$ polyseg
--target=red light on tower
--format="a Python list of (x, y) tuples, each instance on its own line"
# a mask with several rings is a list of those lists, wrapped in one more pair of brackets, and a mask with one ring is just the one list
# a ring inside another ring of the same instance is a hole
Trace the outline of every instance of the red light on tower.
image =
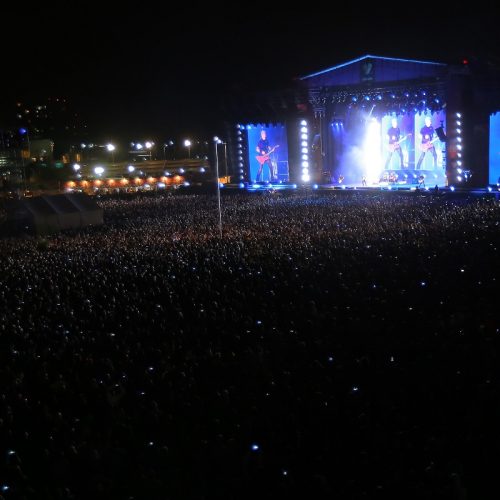
[(468, 65), (469, 62), (468, 59), (464, 58), (462, 62), (463, 64), (464, 65)]

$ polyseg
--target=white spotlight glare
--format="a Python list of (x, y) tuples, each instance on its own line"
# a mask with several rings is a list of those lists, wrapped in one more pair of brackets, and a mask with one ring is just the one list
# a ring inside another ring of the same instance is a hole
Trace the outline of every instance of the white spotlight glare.
[(94, 168), (94, 171), (96, 175), (102, 175), (104, 172), (104, 168), (102, 166), (98, 166)]
[(381, 146), (380, 123), (375, 119), (372, 120), (367, 127), (363, 148), (363, 155), (362, 162), (368, 183), (371, 184), (378, 182), (380, 178), (380, 171), (382, 162), (381, 153)]

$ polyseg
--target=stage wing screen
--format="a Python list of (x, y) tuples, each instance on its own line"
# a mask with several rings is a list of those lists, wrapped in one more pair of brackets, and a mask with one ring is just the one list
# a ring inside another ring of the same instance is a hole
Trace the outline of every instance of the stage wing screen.
[(256, 124), (246, 126), (248, 137), (248, 163), (250, 171), (250, 177), (251, 182), (269, 182), (273, 183), (288, 182), (289, 178), (288, 157), (288, 151), (286, 126), (281, 124), (274, 125)]

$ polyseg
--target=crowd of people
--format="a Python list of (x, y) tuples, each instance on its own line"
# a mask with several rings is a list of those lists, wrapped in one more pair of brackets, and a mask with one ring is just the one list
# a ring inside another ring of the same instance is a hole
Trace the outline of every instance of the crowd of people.
[(97, 499), (192, 499), (291, 498), (385, 498), (394, 493), (405, 499), (443, 499), (488, 498), (496, 489), (496, 456), (500, 443), (500, 324), (498, 312), (500, 205), (496, 198), (446, 194), (337, 192), (228, 194), (222, 198), (223, 236), (219, 236), (216, 197), (202, 194), (151, 195), (102, 199), (105, 225), (46, 237), (3, 238), (0, 243), (0, 498)]

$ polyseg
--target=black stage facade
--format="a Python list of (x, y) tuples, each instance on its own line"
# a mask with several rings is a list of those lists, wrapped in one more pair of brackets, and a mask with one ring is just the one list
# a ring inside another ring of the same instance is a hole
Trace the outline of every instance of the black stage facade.
[(457, 65), (367, 55), (297, 79), (294, 88), (259, 96), (253, 109), (243, 106), (236, 122), (228, 123), (227, 140), (232, 184), (254, 189), (259, 186), (325, 185), (340, 187), (391, 187), (395, 188), (436, 187), (484, 187), (500, 183), (500, 153), (495, 131), (500, 125), (500, 73), (497, 69), (472, 67), (468, 64)]

